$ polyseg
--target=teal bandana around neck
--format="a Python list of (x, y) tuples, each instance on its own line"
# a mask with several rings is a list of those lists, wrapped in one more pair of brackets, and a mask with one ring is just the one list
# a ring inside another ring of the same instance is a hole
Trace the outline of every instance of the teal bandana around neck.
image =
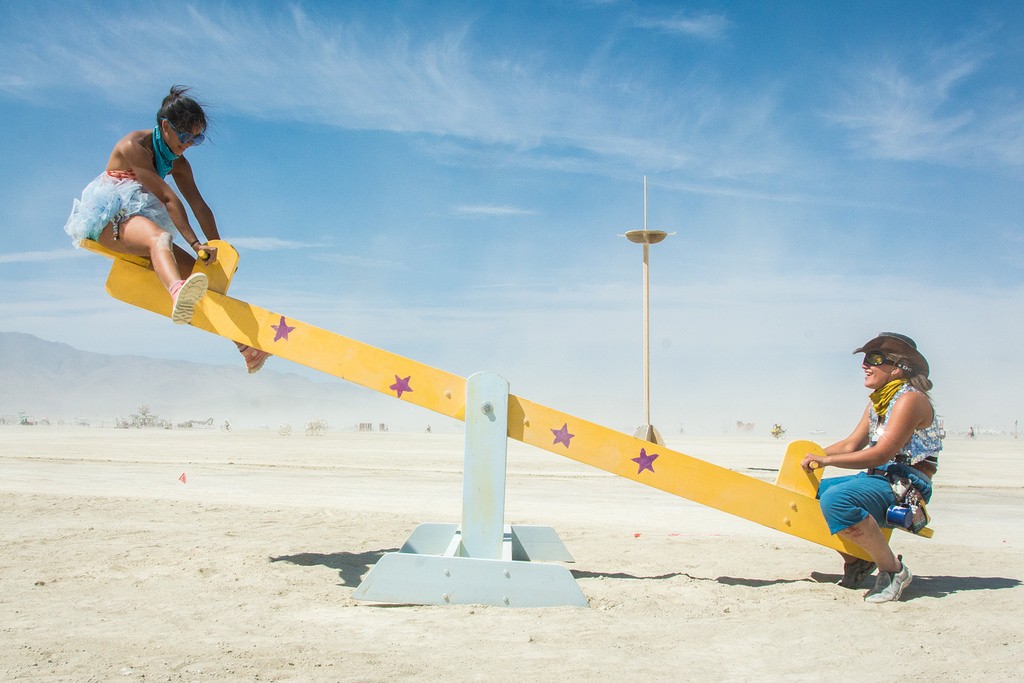
[(154, 153), (154, 158), (156, 169), (162, 179), (170, 172), (174, 161), (181, 157), (172, 152), (163, 139), (160, 132), (160, 126), (159, 124), (153, 128), (152, 140)]

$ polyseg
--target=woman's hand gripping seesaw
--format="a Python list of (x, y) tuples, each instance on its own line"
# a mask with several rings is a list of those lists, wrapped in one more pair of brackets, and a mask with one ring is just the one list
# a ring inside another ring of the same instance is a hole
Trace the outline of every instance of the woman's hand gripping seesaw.
[[(211, 246), (208, 244), (200, 244), (196, 250), (197, 258), (203, 261), (205, 265), (211, 265), (217, 261), (217, 247)], [(199, 244), (197, 240), (193, 245)]]
[(802, 461), (801, 466), (804, 470), (809, 472), (821, 468), (825, 467), (824, 458), (813, 454), (807, 454)]

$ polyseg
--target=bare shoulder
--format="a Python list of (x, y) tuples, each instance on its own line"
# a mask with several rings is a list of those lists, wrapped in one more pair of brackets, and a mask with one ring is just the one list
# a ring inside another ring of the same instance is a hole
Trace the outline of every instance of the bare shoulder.
[(148, 143), (151, 134), (151, 130), (137, 130), (129, 133), (120, 139), (114, 146), (107, 166), (107, 170), (125, 170), (133, 168), (138, 165), (152, 163), (152, 153)]
[(115, 145), (115, 149), (127, 149), (139, 147), (146, 149), (149, 148), (148, 144), (151, 136), (152, 130), (137, 130), (129, 133), (120, 139)]
[(908, 391), (899, 397), (893, 407), (894, 413), (897, 411), (901, 413), (906, 414), (915, 425), (920, 428), (926, 426), (931, 423), (933, 416), (933, 407), (931, 402), (927, 395), (919, 391)]

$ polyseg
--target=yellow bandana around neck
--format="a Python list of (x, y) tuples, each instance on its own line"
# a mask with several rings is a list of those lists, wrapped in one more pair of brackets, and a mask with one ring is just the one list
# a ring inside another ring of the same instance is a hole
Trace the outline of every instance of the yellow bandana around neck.
[(894, 396), (901, 387), (907, 383), (907, 379), (895, 379), (890, 381), (882, 387), (871, 393), (869, 397), (872, 402), (875, 411), (880, 418), (884, 417)]

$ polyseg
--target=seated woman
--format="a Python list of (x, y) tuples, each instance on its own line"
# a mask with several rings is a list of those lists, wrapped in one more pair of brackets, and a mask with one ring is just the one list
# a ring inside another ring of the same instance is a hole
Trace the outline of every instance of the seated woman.
[(875, 585), (864, 595), (867, 602), (878, 603), (898, 600), (913, 578), (909, 568), (893, 553), (880, 526), (887, 526), (888, 507), (903, 503), (906, 493), (928, 502), (942, 444), (938, 421), (928, 393), (933, 385), (929, 378), (929, 365), (913, 340), (903, 334), (882, 333), (853, 352), (864, 353), (865, 386), (872, 390), (869, 402), (856, 428), (847, 438), (825, 448), (826, 457), (807, 455), (802, 462), (803, 469), (832, 466), (847, 469), (868, 468), (859, 474), (823, 479), (818, 492), (821, 507), (831, 532), (863, 548), (873, 561), (866, 561), (844, 553), (844, 575), (838, 585), (854, 589), (878, 567)]

